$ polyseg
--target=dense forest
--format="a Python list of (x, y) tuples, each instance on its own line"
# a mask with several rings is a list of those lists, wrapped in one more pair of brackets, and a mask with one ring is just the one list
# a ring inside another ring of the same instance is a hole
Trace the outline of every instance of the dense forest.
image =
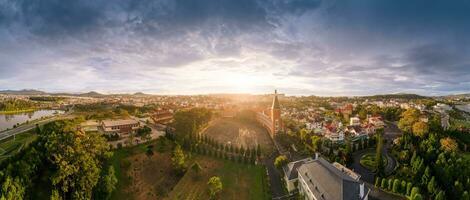
[(419, 121), (420, 112), (415, 109), (409, 109), (403, 113), (399, 123), (399, 127), (404, 133), (396, 142), (393, 148), (393, 151), (398, 159), (400, 168), (390, 177), (376, 180), (376, 186), (387, 188), (392, 191), (408, 195), (412, 199), (469, 199), (470, 183), (470, 160), (466, 154), (468, 154), (467, 144), (470, 136), (458, 132), (454, 130), (446, 131), (440, 128), (438, 119), (432, 118), (427, 122)]
[(106, 141), (102, 136), (95, 134), (84, 134), (76, 130), (77, 121), (73, 120), (63, 120), (54, 122), (44, 125), (41, 131), (40, 127), (35, 128), (38, 135), (38, 139), (16, 155), (4, 161), (0, 165), (0, 199), (5, 200), (38, 199), (108, 199), (117, 182), (113, 167), (105, 162), (113, 155), (109, 150), (109, 146)]

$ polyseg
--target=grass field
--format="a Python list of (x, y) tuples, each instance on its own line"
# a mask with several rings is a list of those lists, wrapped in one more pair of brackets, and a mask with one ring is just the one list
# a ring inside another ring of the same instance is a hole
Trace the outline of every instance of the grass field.
[(470, 153), (466, 152), (468, 153), (464, 153), (462, 154), (464, 158), (465, 159), (469, 161), (470, 161)]
[(37, 135), (33, 134), (33, 131), (30, 131), (16, 135), (16, 137), (11, 137), (7, 139), (0, 142), (0, 162), (9, 157), (17, 153), (19, 150), (33, 141), (37, 138)]
[[(265, 172), (263, 167), (236, 163), (234, 162), (205, 156), (189, 155), (188, 153), (187, 165), (190, 166), (197, 161), (202, 167), (200, 177), (196, 180), (194, 172), (189, 169), (187, 173), (182, 177), (178, 177), (173, 170), (171, 158), (171, 151), (173, 144), (166, 139), (160, 138), (158, 140), (128, 148), (116, 150), (110, 162), (115, 168), (117, 177), (119, 181), (116, 190), (113, 194), (111, 199), (121, 200), (128, 199), (140, 200), (155, 199), (208, 199), (207, 188), (207, 182), (210, 177), (216, 175), (220, 176), (222, 180), (224, 189), (221, 194), (222, 199), (268, 199), (265, 189), (266, 186), (264, 178)], [(148, 157), (145, 153), (148, 145), (153, 145), (154, 155)]]
[[(376, 154), (374, 153), (367, 153), (361, 157), (360, 164), (366, 168), (372, 171), (374, 171), (375, 170), (376, 162), (375, 158)], [(388, 161), (387, 160), (385, 157), (382, 157), (383, 163), (384, 161), (384, 166), (386, 166)]]
[[(127, 199), (160, 199), (168, 194), (180, 178), (175, 176), (172, 170), (171, 153), (172, 144), (163, 138), (158, 139), (158, 140), (128, 148), (116, 150), (111, 161), (116, 171), (116, 175), (119, 181), (116, 190), (113, 194), (111, 199)], [(153, 145), (154, 156), (147, 156), (145, 153), (148, 145)]]
[(264, 179), (265, 171), (263, 167), (236, 163), (235, 162), (202, 156), (197, 156), (190, 161), (193, 163), (197, 161), (202, 167), (202, 170), (199, 175), (190, 169), (174, 188), (167, 199), (189, 200), (198, 199), (209, 199), (207, 182), (211, 176), (220, 176), (223, 186), (223, 190), (219, 195), (220, 199), (228, 200), (249, 199), (254, 199), (258, 200), (269, 199), (270, 197), (265, 190)]
[(461, 128), (459, 127), (466, 128), (470, 128), (470, 121), (462, 120), (455, 119), (451, 119), (451, 126), (455, 128)]
[(205, 130), (203, 134), (206, 134), (211, 137), (220, 142), (237, 146), (241, 146), (255, 148), (259, 143), (264, 153), (270, 153), (273, 149), (273, 144), (271, 139), (266, 129), (254, 122), (245, 122), (235, 119), (230, 119), (224, 118), (211, 122), (210, 126)]

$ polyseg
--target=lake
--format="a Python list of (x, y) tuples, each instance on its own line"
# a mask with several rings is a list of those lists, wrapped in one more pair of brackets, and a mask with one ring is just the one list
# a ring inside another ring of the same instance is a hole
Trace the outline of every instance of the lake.
[(460, 110), (467, 111), (465, 112), (470, 112), (470, 104), (467, 104), (463, 105), (456, 105), (455, 107)]
[(18, 123), (20, 124), (26, 122), (26, 121), (30, 121), (44, 117), (52, 116), (52, 115), (65, 113), (63, 111), (57, 110), (36, 110), (38, 111), (22, 113), (8, 114), (0, 114), (0, 131), (2, 131), (8, 128), (13, 128), (14, 125)]

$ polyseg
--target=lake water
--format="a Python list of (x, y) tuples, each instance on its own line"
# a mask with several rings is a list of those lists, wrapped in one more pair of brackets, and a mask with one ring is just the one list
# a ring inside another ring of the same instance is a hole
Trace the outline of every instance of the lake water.
[(465, 112), (470, 112), (470, 104), (465, 104), (467, 105), (456, 105), (456, 108), (460, 110), (467, 111)]
[(63, 112), (64, 111), (56, 110), (38, 110), (38, 111), (22, 113), (8, 114), (0, 114), (0, 131), (2, 131), (8, 128), (12, 128), (15, 124), (19, 123), (19, 124), (23, 123), (27, 121), (31, 121), (39, 118), (51, 116), (57, 114), (62, 114)]

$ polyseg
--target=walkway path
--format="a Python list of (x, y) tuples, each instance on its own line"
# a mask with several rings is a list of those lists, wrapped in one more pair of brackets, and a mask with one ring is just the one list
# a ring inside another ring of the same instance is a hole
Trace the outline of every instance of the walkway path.
[[(393, 140), (401, 135), (401, 132), (395, 124), (387, 121), (387, 126), (384, 131), (384, 136), (385, 142), (382, 150), (384, 155), (387, 160), (387, 164), (384, 168), (384, 173), (388, 174), (392, 173), (397, 164), (395, 159), (391, 156), (388, 149), (392, 147)], [(360, 160), (363, 155), (369, 152), (375, 152), (375, 149), (364, 149), (366, 150), (361, 150), (353, 153), (353, 159), (354, 161), (352, 165), (352, 169), (356, 172), (361, 175), (361, 179), (369, 183), (374, 184), (375, 174), (371, 171), (364, 167), (360, 164)]]

